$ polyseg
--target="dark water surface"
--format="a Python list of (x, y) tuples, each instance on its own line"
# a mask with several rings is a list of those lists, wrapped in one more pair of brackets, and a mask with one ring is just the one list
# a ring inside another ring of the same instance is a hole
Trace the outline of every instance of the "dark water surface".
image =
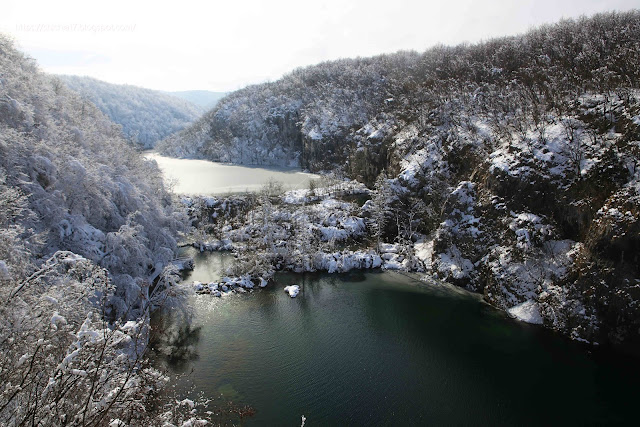
[[(175, 383), (178, 390), (193, 387), (211, 397), (218, 396), (255, 407), (256, 415), (244, 421), (246, 425), (300, 425), (301, 415), (307, 416), (306, 426), (329, 425), (563, 425), (631, 424), (638, 400), (639, 372), (636, 361), (591, 352), (546, 330), (517, 322), (480, 301), (479, 297), (439, 283), (425, 284), (397, 273), (356, 273), (341, 275), (278, 274), (277, 284), (247, 294), (229, 295), (219, 299), (206, 295), (193, 298), (201, 328), (197, 360), (171, 366), (175, 374), (193, 372)], [(217, 279), (216, 270), (230, 260), (215, 254), (196, 259), (198, 268), (188, 280)], [(299, 297), (291, 300), (282, 287), (293, 283), (303, 285)]]

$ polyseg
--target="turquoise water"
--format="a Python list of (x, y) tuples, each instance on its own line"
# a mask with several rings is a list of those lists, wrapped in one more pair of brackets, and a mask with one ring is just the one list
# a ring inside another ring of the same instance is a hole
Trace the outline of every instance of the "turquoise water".
[[(227, 295), (221, 299), (204, 295), (193, 298), (198, 321), (202, 328), (195, 348), (198, 359), (169, 365), (173, 373), (187, 375), (173, 381), (176, 388), (253, 406), (256, 415), (243, 421), (248, 425), (300, 425), (301, 415), (307, 416), (307, 426), (320, 425), (571, 425), (628, 424), (633, 421), (640, 377), (636, 361), (610, 354), (589, 352), (586, 348), (541, 328), (517, 322), (482, 302), (477, 296), (437, 282), (423, 283), (398, 273), (360, 272), (342, 275), (312, 274), (278, 274), (276, 283), (248, 294)], [(218, 254), (205, 254), (196, 259), (198, 267), (188, 281), (216, 279), (223, 264), (231, 260)], [(302, 286), (300, 295), (292, 300), (282, 289), (293, 282)]]

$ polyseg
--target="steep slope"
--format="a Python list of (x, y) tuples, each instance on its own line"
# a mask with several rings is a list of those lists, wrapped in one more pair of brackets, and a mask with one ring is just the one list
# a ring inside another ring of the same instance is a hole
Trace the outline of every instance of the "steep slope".
[(161, 92), (129, 85), (116, 85), (88, 77), (68, 76), (58, 76), (68, 87), (75, 91), (95, 105), (114, 122), (121, 125), (123, 132), (128, 139), (146, 149), (154, 147), (157, 142), (171, 134), (182, 129), (190, 124), (206, 111), (206, 108), (177, 97)]
[[(24, 213), (5, 220), (23, 230), (18, 236), (25, 241), (35, 240), (38, 244), (28, 249), (34, 264), (58, 250), (72, 251), (107, 268), (123, 295), (128, 287), (138, 288), (140, 280), (147, 280), (156, 270), (166, 266), (173, 257), (176, 246), (176, 235), (184, 226), (179, 213), (174, 209), (170, 194), (165, 190), (159, 170), (155, 164), (142, 158), (122, 137), (118, 127), (94, 106), (70, 90), (57, 78), (40, 73), (33, 61), (15, 50), (7, 40), (2, 39), (2, 85), (0, 89), (0, 172), (3, 187), (22, 196)], [(21, 271), (26, 265), (15, 265)]]
[(180, 295), (170, 263), (175, 255), (177, 234), (186, 227), (181, 213), (174, 208), (170, 194), (165, 190), (157, 164), (145, 160), (122, 138), (120, 129), (94, 106), (67, 88), (60, 79), (40, 73), (34, 61), (19, 54), (8, 39), (0, 34), (0, 367), (0, 380), (5, 385), (0, 395), (0, 425), (36, 424), (49, 425), (106, 425), (115, 419), (125, 419), (134, 424), (155, 425), (150, 404), (153, 394), (165, 381), (164, 376), (144, 362), (150, 309), (163, 302), (176, 302)]
[(371, 58), (335, 61), (294, 71), (277, 82), (253, 86), (230, 94), (193, 125), (159, 144), (163, 153), (243, 163), (284, 164), (291, 162), (313, 171), (334, 170), (373, 186), (383, 169), (393, 192), (389, 199), (392, 215), (384, 232), (386, 240), (422, 239), (415, 248), (426, 269), (453, 283), (483, 293), (488, 301), (523, 319), (555, 328), (574, 338), (589, 341), (640, 344), (639, 196), (640, 86), (640, 12), (602, 14), (537, 29), (521, 36), (497, 39), (475, 45), (439, 46), (422, 53), (404, 52)]

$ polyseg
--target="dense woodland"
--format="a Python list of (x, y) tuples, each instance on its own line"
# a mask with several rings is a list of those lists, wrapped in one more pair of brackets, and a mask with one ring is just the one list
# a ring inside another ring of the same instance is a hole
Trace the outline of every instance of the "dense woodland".
[(122, 135), (121, 130), (92, 104), (70, 90), (60, 79), (40, 73), (34, 61), (17, 51), (8, 39), (0, 35), (0, 383), (0, 425), (158, 425), (192, 417), (192, 407), (176, 404), (166, 407), (156, 400), (167, 379), (146, 362), (150, 312), (157, 307), (182, 307), (183, 290), (175, 283), (180, 278), (172, 265), (179, 236), (188, 227), (183, 212), (175, 208), (155, 163), (144, 160)]
[(640, 344), (639, 278), (640, 132), (640, 12), (606, 13), (538, 28), (520, 36), (494, 39), (474, 45), (438, 46), (421, 53), (411, 52), (335, 61), (296, 70), (275, 82), (252, 86), (230, 94), (193, 125), (161, 142), (160, 149), (170, 155), (254, 164), (297, 165), (312, 171), (327, 171), (363, 182), (375, 189), (389, 187), (386, 213), (378, 221), (383, 241), (411, 240), (422, 252), (424, 268), (453, 283), (484, 294), (486, 300), (499, 307), (525, 313), (575, 339), (603, 343)]
[(170, 94), (129, 85), (116, 85), (88, 77), (62, 75), (58, 77), (71, 89), (96, 106), (114, 122), (122, 126), (122, 131), (127, 139), (134, 145), (144, 149), (153, 148), (157, 142), (175, 132), (183, 129), (202, 115), (206, 108)]

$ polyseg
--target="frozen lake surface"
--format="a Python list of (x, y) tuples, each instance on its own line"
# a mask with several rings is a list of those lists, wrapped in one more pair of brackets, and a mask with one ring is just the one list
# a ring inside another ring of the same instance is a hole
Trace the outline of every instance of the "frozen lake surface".
[(179, 194), (190, 195), (220, 195), (258, 190), (271, 179), (281, 182), (286, 190), (304, 188), (308, 188), (310, 180), (319, 178), (318, 175), (302, 172), (298, 169), (290, 168), (277, 168), (273, 167), (267, 168), (242, 165), (235, 165), (213, 162), (205, 160), (181, 159), (162, 156), (156, 153), (147, 153), (145, 157), (156, 161), (162, 171), (167, 182), (174, 185), (174, 191)]

